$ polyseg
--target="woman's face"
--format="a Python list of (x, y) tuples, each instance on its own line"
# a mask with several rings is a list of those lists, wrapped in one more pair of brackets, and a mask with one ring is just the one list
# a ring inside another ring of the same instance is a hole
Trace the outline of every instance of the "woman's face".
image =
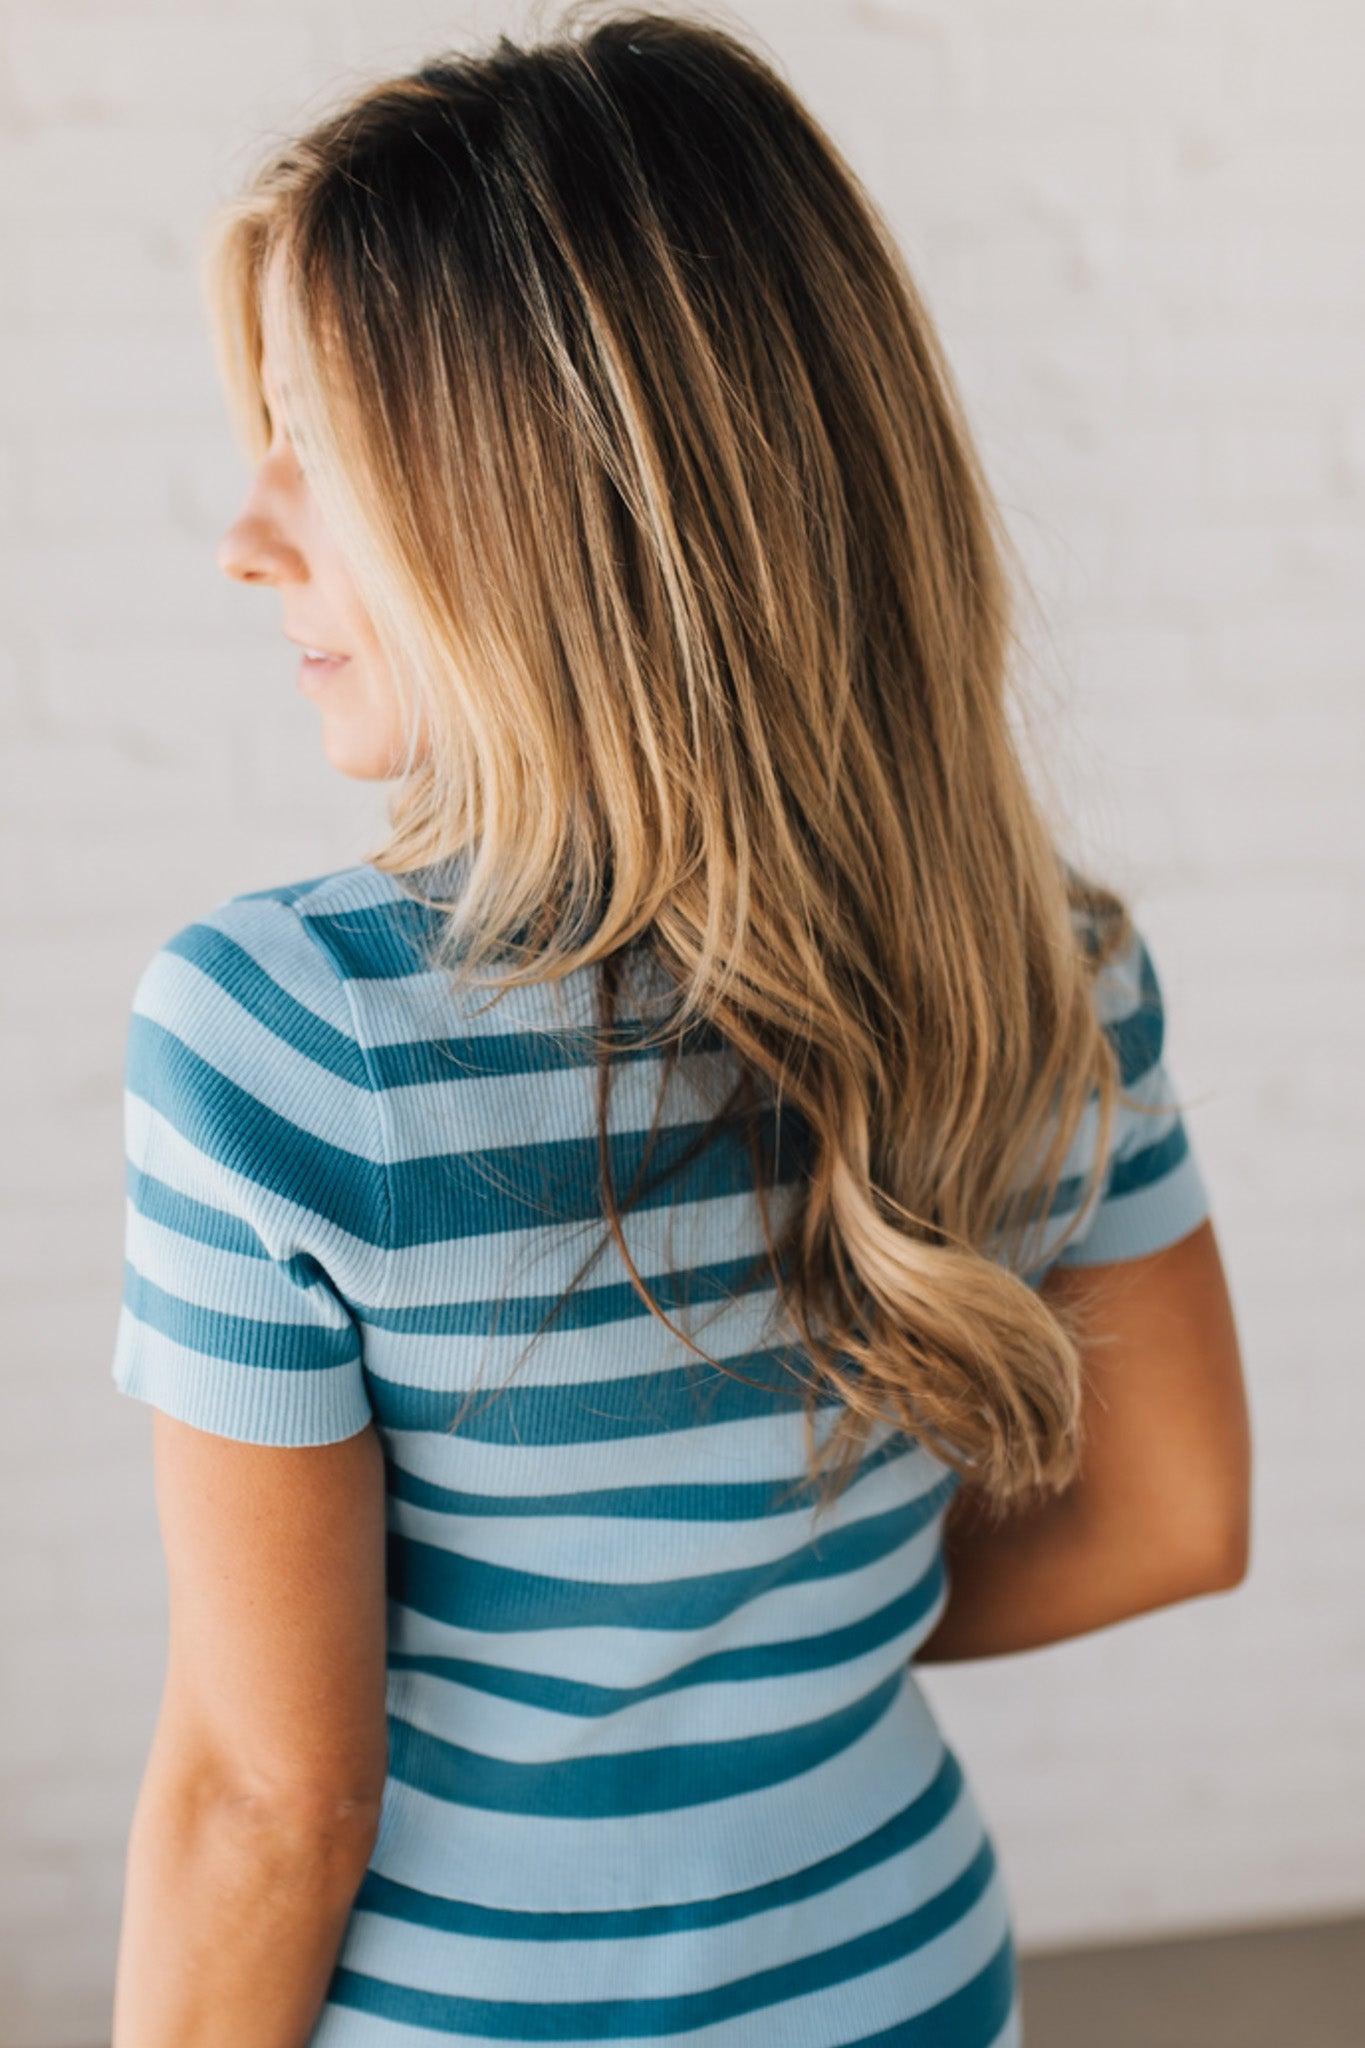
[[(310, 494), (305, 465), (288, 437), (289, 396), (264, 352), (261, 371), (274, 437), (256, 471), (244, 505), (218, 545), (217, 560), (225, 574), (243, 582), (275, 585), (282, 595), (282, 633), (298, 644), (299, 686), (319, 708), (325, 757), (340, 773), (360, 779), (385, 779), (398, 773), (403, 744), (400, 710), (369, 622), (340, 553), (324, 525)], [(305, 646), (343, 657), (339, 666), (326, 667), (304, 661)]]

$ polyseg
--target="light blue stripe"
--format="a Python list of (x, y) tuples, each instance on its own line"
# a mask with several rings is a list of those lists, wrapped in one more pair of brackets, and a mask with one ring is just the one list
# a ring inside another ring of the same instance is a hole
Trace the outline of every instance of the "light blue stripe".
[[(272, 1372), (326, 1372), (359, 1359), (362, 1352), (356, 1331), (349, 1322), (323, 1323), (307, 1311), (300, 1293), (298, 1320), (264, 1319), (222, 1312), (170, 1294), (125, 1262), (123, 1302), (130, 1315), (173, 1345), (225, 1364), (256, 1366)], [(305, 1262), (295, 1261), (294, 1270), (298, 1272)]]
[(520, 1763), (479, 1753), (417, 1727), (389, 1713), (389, 1773), (436, 1799), (503, 1812), (581, 1819), (655, 1814), (750, 1793), (804, 1775), (851, 1745), (883, 1716), (906, 1676), (900, 1665), (866, 1694), (835, 1712), (775, 1734), (739, 1735), (727, 1741), (672, 1744), (659, 1749), (562, 1757), (547, 1764)]
[[(451, 1515), (485, 1517), (544, 1515), (608, 1516), (689, 1521), (745, 1521), (808, 1508), (816, 1502), (816, 1483), (804, 1474), (796, 1481), (682, 1481), (641, 1486), (628, 1485), (539, 1494), (490, 1494), (441, 1485), (410, 1472), (395, 1460), (391, 1463), (388, 1490), (394, 1501)], [(913, 1455), (918, 1447), (915, 1438), (892, 1434), (859, 1461), (849, 1482), (850, 1488), (883, 1465)]]
[(879, 1827), (845, 1849), (783, 1877), (712, 1898), (630, 1908), (545, 1912), (489, 1907), (422, 1891), (368, 1871), (355, 1904), (361, 1909), (444, 1933), (491, 1939), (567, 1942), (591, 1940), (625, 1941), (723, 1925), (793, 1905), (831, 1889), (912, 1847), (944, 1819), (959, 1797), (964, 1781), (956, 1754), (945, 1746), (940, 1766), (928, 1786)]

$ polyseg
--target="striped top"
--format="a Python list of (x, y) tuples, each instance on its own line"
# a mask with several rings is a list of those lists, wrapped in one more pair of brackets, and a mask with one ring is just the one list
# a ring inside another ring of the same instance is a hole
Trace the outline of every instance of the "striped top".
[[(745, 1376), (717, 1372), (646, 1309), (601, 1218), (591, 1055), (571, 1029), (594, 1018), (586, 968), (551, 987), (459, 999), (421, 953), (434, 913), (412, 886), (363, 864), (290, 885), (237, 895), (170, 937), (143, 969), (132, 1004), (126, 1062), (127, 1262), (112, 1374), (121, 1391), (230, 1439), (298, 1446), (328, 1443), (375, 1424), (386, 1452), (389, 1767), (378, 1835), (308, 2048), (391, 2048), (544, 2041), (1007, 2048), (1022, 2041), (1009, 1897), (989, 1833), (912, 1670), (948, 1596), (940, 1528), (957, 1476), (914, 1438), (882, 1427), (835, 1507), (812, 1524), (801, 1406), (769, 1276), (752, 1283), (763, 1240), (746, 1144), (724, 1131), (674, 1175), (664, 1174), (723, 1100), (729, 1055), (721, 1043), (688, 1045), (659, 1112), (657, 1188), (622, 1219), (632, 1259), (677, 1328)], [(1141, 935), (1097, 989), (1131, 1094), (1161, 1113), (1119, 1112), (1104, 1198), (1062, 1256), (1068, 1265), (1145, 1254), (1190, 1232), (1209, 1206), (1163, 1060), (1161, 990)], [(655, 1113), (661, 1054), (618, 1050), (609, 1129), (615, 1185), (625, 1198)], [(799, 1147), (791, 1146), (773, 1208), (799, 1187)], [(540, 1324), (594, 1249), (598, 1254), (543, 1332)], [(644, 982), (628, 980), (623, 1015), (643, 1014)]]

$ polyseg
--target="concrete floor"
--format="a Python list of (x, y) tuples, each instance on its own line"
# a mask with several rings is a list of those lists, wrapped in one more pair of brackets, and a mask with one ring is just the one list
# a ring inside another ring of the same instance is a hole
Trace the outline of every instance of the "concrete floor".
[(1365, 1917), (1024, 1957), (1020, 1959), (1025, 2048), (1365, 2048)]

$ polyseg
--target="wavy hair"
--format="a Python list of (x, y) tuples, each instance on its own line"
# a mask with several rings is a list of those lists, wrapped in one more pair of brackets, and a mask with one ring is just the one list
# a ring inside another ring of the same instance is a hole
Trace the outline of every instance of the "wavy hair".
[[(1012, 557), (934, 327), (887, 225), (838, 149), (769, 61), (706, 18), (574, 5), (548, 39), (434, 56), (409, 73), (365, 85), (270, 155), (211, 222), (206, 275), (218, 357), (246, 449), (258, 459), (272, 431), (259, 373), (263, 322), (282, 337), (314, 492), (351, 565), (403, 705), (406, 747), (374, 866), (387, 874), (452, 873), (431, 956), (465, 989), (547, 982), (599, 965), (598, 1112), (604, 1218), (638, 1292), (671, 1330), (628, 1251), (606, 1142), (622, 967), (647, 955), (670, 995), (649, 1044), (670, 1065), (691, 1045), (724, 1046), (736, 1079), (716, 1121), (748, 1135), (770, 1275), (800, 1342), (811, 1478), (842, 1483), (876, 1421), (918, 1434), (997, 1512), (1032, 1491), (1061, 1490), (1079, 1469), (1080, 1311), (1045, 1301), (1024, 1275), (1056, 1255), (1047, 1222), (1083, 1112), (1098, 1101), (1092, 1194), (1103, 1171), (1121, 1079), (1092, 980), (1135, 930), (1123, 900), (1058, 854), (1011, 728)], [(772, 1112), (794, 1121), (800, 1169), (778, 1229)], [(838, 1427), (817, 1444), (812, 1411), (834, 1398)]]

